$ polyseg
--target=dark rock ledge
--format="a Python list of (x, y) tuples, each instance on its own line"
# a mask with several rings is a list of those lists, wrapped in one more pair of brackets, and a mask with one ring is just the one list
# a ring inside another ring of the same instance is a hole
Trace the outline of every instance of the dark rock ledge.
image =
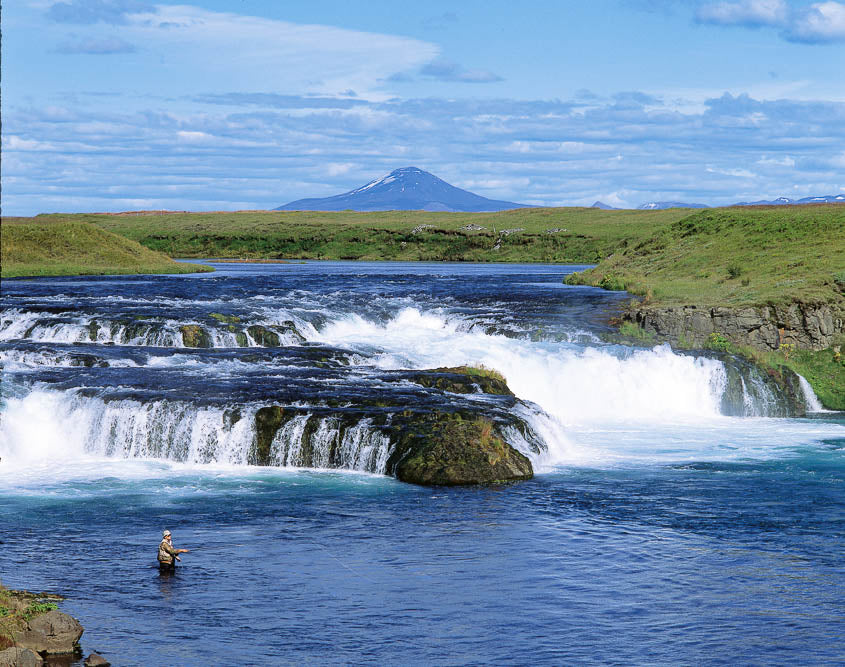
[(831, 347), (836, 336), (845, 331), (845, 313), (839, 304), (795, 302), (785, 306), (710, 307), (636, 305), (623, 314), (623, 320), (632, 321), (648, 333), (673, 342), (681, 341), (690, 346), (703, 346), (711, 334), (718, 333), (734, 344), (743, 345), (762, 350), (778, 350), (781, 345), (793, 345), (798, 349), (819, 351)]
[[(55, 602), (61, 600), (61, 596), (6, 589), (0, 583), (0, 667), (38, 667), (42, 665), (65, 665), (83, 657), (79, 642), (84, 630), (78, 620), (56, 609)], [(110, 663), (93, 652), (86, 660), (84, 664), (106, 666)]]

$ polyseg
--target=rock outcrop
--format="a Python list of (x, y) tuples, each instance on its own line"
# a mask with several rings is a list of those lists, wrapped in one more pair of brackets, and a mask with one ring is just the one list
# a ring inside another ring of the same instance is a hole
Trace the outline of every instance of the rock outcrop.
[(679, 306), (635, 306), (623, 315), (623, 319), (634, 322), (645, 331), (661, 339), (693, 346), (704, 346), (711, 334), (718, 334), (732, 343), (764, 350), (778, 350), (782, 344), (794, 345), (796, 349), (821, 350), (832, 347), (835, 337), (845, 331), (845, 312), (835, 304), (814, 304), (797, 302), (784, 306), (713, 307)]
[[(538, 454), (544, 446), (540, 439), (514, 411), (519, 401), (496, 372), (465, 368), (443, 368), (429, 371), (398, 371), (387, 377), (393, 382), (411, 383), (425, 388), (427, 400), (408, 395), (406, 402), (390, 393), (367, 404), (326, 407), (324, 411), (313, 407), (270, 405), (259, 408), (254, 415), (256, 439), (248, 462), (253, 465), (290, 465), (300, 467), (346, 467), (383, 472), (405, 482), (424, 485), (465, 485), (505, 482), (529, 479), (534, 475), (530, 458), (513, 446), (514, 438)], [(242, 418), (233, 414), (233, 420)]]
[(422, 485), (466, 485), (515, 481), (529, 479), (534, 475), (530, 460), (507, 443), (497, 425), (491, 419), (469, 415), (434, 413), (406, 420), (399, 431), (396, 445), (387, 464), (387, 471), (401, 481)]
[(17, 646), (21, 648), (28, 648), (43, 655), (67, 654), (72, 655), (80, 652), (78, 642), (83, 632), (83, 626), (74, 618), (57, 610), (53, 610), (34, 617), (28, 624), (27, 629), (16, 633), (13, 637)]
[(32, 650), (27, 648), (11, 647), (0, 652), (0, 667), (39, 667), (43, 664), (43, 660), (39, 654)]
[(43, 593), (39, 594), (18, 590), (8, 590), (0, 583), (0, 647), (0, 667), (27, 667), (40, 665), (46, 660), (48, 664), (68, 664), (82, 657), (79, 641), (84, 629), (75, 618), (56, 609), (55, 603), (46, 601), (61, 600), (61, 596)]

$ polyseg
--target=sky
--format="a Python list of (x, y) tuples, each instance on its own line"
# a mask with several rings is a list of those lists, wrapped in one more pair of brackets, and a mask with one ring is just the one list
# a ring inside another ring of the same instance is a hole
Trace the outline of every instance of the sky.
[(133, 0), (18, 0), (2, 6), (2, 214), (9, 215), (84, 211), (269, 209), (299, 198), (338, 195), (405, 165), (422, 168), (457, 186), (494, 199), (553, 206), (591, 205), (595, 200), (630, 208), (652, 200), (720, 205), (786, 196), (794, 198), (845, 193), (845, 1), (696, 0), (475, 0), (398, 3), (393, 0), (195, 0), (189, 4)]

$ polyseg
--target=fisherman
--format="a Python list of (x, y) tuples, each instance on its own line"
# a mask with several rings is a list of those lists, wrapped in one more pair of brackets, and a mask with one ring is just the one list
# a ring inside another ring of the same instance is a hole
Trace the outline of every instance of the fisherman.
[(172, 543), (171, 532), (168, 530), (163, 530), (163, 538), (159, 546), (158, 557), (160, 573), (170, 574), (175, 572), (175, 561), (181, 561), (178, 554), (190, 552), (188, 549), (178, 549), (173, 547)]

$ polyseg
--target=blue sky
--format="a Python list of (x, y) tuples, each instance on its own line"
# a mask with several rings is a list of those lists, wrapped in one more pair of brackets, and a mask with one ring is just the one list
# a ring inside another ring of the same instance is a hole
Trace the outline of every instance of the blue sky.
[(272, 208), (293, 199), (338, 194), (404, 165), (421, 167), (458, 186), (492, 198), (546, 205), (588, 205), (599, 199), (616, 206), (634, 206), (653, 199), (719, 204), (778, 197), (845, 193), (845, 1), (791, 2), (784, 0), (596, 0), (588, 2), (469, 0), (448, 2), (196, 0), (190, 4), (128, 0), (19, 0), (3, 5), (2, 80), (2, 214), (25, 215), (54, 211), (114, 211), (140, 209), (217, 210)]

